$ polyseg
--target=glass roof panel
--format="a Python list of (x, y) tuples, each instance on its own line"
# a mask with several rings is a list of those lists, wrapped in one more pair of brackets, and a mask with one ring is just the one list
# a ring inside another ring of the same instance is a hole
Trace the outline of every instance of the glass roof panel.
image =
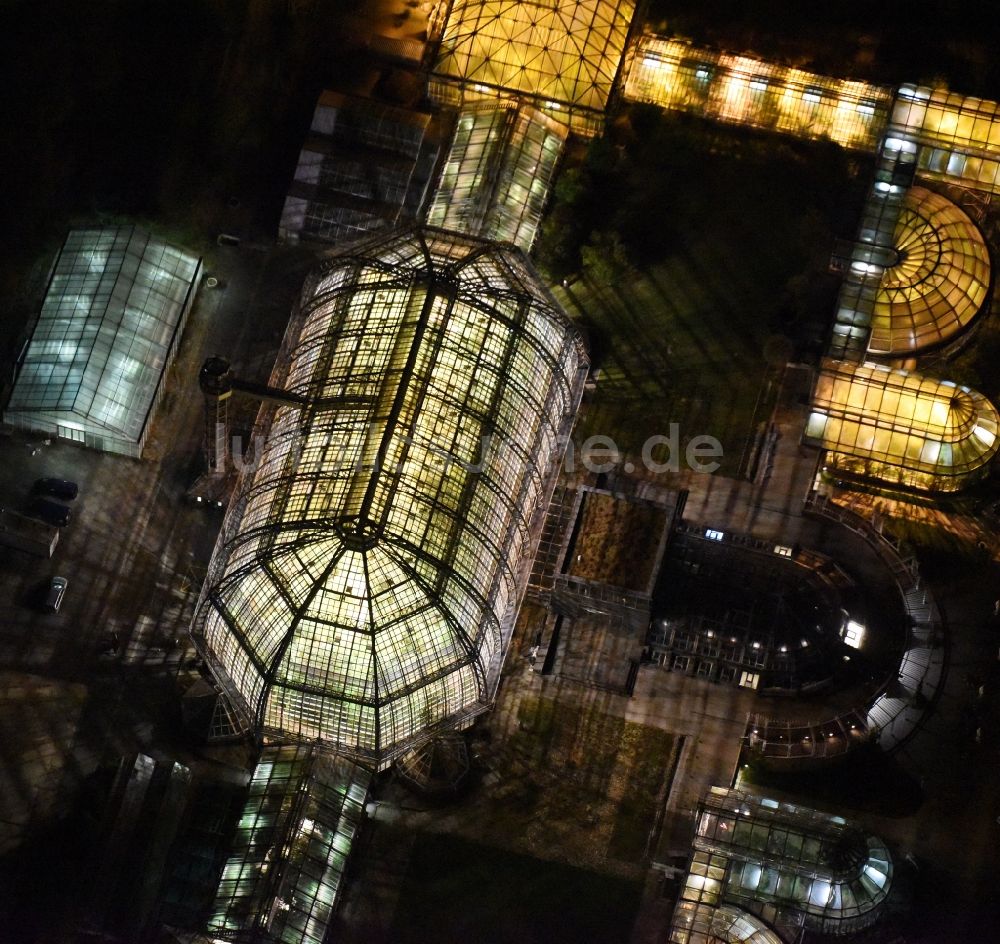
[(894, 244), (898, 257), (896, 263), (885, 270), (874, 302), (869, 352), (878, 355), (901, 355), (914, 353), (952, 340), (966, 328), (980, 311), (987, 299), (990, 283), (990, 257), (985, 241), (976, 226), (963, 210), (945, 197), (921, 187), (913, 187), (905, 195), (896, 226)]
[(109, 227), (70, 231), (57, 258), (46, 294), (5, 414), (54, 423), (67, 423), (98, 436), (110, 436), (134, 443), (140, 442), (187, 307), (193, 297), (201, 260), (134, 227)]
[(556, 469), (560, 440), (578, 405), (586, 359), (578, 334), (514, 249), (431, 229), (385, 234), (332, 255), (304, 290), (302, 327), (287, 359), (285, 386), (311, 399), (308, 407), (277, 406), (258, 466), (245, 477), (226, 532), (231, 535), (214, 560), (202, 615), (206, 654), (235, 702), (267, 732), (331, 742), (378, 763), (399, 753), (430, 724), (462, 718), (487, 706), (513, 622), (512, 597), (523, 576), (518, 562), (529, 546), (531, 518)]

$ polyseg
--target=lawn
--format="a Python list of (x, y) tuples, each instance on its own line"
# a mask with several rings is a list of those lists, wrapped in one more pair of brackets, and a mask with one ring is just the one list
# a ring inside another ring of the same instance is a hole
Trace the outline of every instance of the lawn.
[(567, 690), (558, 698), (524, 696), (517, 708), (518, 724), (498, 753), (496, 772), (504, 786), (484, 800), (478, 831), (494, 843), (547, 857), (628, 873), (639, 872), (644, 867), (647, 842), (663, 802), (678, 746), (675, 736), (656, 728), (632, 723), (607, 712), (605, 699), (595, 693)]
[(389, 938), (396, 944), (447, 944), (465, 942), (480, 944), (571, 944), (588, 941), (617, 944), (628, 943), (641, 895), (642, 883), (497, 849), (452, 836), (425, 834), (419, 837), (402, 887), (396, 921)]
[[(593, 142), (563, 173), (537, 249), (538, 262), (555, 278), (555, 295), (587, 330), (594, 361), (600, 372), (596, 390), (588, 396), (575, 439), (579, 445), (589, 435), (609, 435), (641, 474), (642, 445), (653, 435), (670, 436), (670, 423), (678, 423), (681, 451), (693, 436), (712, 435), (723, 444), (722, 473), (739, 474), (744, 464), (747, 444), (768, 414), (778, 368), (787, 357), (820, 350), (839, 286), (827, 267), (836, 238), (852, 238), (868, 172), (865, 161), (825, 142), (797, 142), (632, 106), (600, 142)], [(661, 447), (652, 456), (665, 461)]]
[(657, 549), (667, 522), (665, 509), (642, 502), (628, 501), (597, 493), (585, 493), (581, 520), (568, 573), (573, 576), (643, 592), (648, 591)]

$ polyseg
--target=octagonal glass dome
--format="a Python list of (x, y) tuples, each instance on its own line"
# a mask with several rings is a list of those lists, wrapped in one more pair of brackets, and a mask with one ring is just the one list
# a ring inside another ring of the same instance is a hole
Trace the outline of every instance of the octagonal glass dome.
[(271, 381), (308, 400), (304, 406), (282, 405), (263, 415), (269, 427), (256, 467), (245, 473), (209, 572), (196, 630), (206, 657), (231, 698), (260, 735), (326, 741), (358, 758), (382, 765), (436, 731), (461, 725), (490, 704), (557, 466), (581, 393), (588, 362), (579, 336), (518, 250), (437, 230), (414, 230), (371, 238), (332, 254), (304, 289), (296, 339)]

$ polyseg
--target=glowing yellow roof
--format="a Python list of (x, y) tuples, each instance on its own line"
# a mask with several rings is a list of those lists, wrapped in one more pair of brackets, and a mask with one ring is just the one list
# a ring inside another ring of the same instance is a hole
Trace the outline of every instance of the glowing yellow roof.
[(443, 30), (435, 74), (460, 81), (466, 94), (516, 93), (533, 98), (557, 111), (566, 111), (570, 125), (579, 110), (602, 113), (606, 107), (620, 67), (635, 9), (634, 0), (454, 0)]
[(960, 333), (980, 311), (987, 297), (990, 281), (990, 262), (988, 250), (980, 232), (963, 210), (944, 196), (920, 187), (913, 187), (906, 194), (895, 231), (894, 243), (899, 256), (898, 262), (885, 271), (874, 303), (869, 351), (875, 354), (908, 354), (946, 342)]
[(624, 86), (624, 98), (652, 103), (664, 108), (691, 111), (711, 119), (742, 124), (808, 138), (828, 138), (846, 147), (873, 149), (884, 126), (890, 105), (890, 96), (886, 89), (859, 81), (836, 79), (757, 59), (695, 47), (685, 41), (646, 34), (636, 42)]
[(887, 482), (929, 490), (954, 490), (963, 486), (971, 475), (983, 471), (997, 450), (1000, 419), (995, 408), (984, 396), (966, 387), (872, 364), (858, 365), (829, 361), (818, 376), (804, 439), (832, 452), (831, 463), (844, 471), (877, 478)]
[(992, 101), (963, 96), (940, 89), (934, 89), (906, 84), (900, 87), (893, 107), (887, 144), (903, 139), (921, 145), (918, 150), (918, 168), (921, 175), (937, 179), (959, 182), (972, 188), (1000, 192), (1000, 104)]

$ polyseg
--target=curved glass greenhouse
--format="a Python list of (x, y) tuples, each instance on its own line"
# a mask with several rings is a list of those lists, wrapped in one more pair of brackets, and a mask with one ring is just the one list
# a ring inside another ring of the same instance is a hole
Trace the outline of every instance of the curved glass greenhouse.
[(997, 450), (1000, 419), (993, 404), (981, 394), (964, 386), (874, 364), (856, 365), (830, 361), (818, 374), (804, 440), (828, 450), (827, 465), (834, 473), (879, 480), (884, 483), (926, 491), (957, 491), (983, 475)]
[(310, 403), (276, 407), (255, 470), (245, 475), (210, 571), (197, 629), (207, 658), (229, 694), (261, 735), (328, 742), (356, 758), (382, 765), (433, 732), (464, 724), (491, 702), (527, 573), (526, 568), (586, 375), (587, 361), (581, 339), (518, 250), (429, 228), (392, 233), (355, 244), (329, 257), (304, 288), (297, 340), (290, 349), (282, 385)]
[(913, 187), (905, 195), (896, 226), (893, 246), (899, 259), (885, 271), (874, 301), (869, 352), (878, 355), (907, 355), (948, 342), (962, 332), (981, 310), (988, 297), (990, 282), (990, 257), (985, 241), (974, 223), (962, 209), (944, 196), (920, 187)]
[(782, 938), (758, 918), (738, 907), (723, 904), (716, 907), (700, 903), (679, 901), (675, 910), (668, 940), (672, 944), (783, 944)]
[[(713, 787), (699, 805), (692, 858), (680, 895), (678, 914), (697, 912), (694, 906), (717, 908), (728, 905), (820, 933), (844, 935), (859, 931), (875, 923), (890, 892), (894, 865), (883, 841), (847, 823), (844, 819), (742, 790)], [(743, 926), (740, 932), (745, 936), (671, 937), (678, 941), (768, 941), (764, 927)], [(725, 931), (726, 923), (720, 919), (718, 928)]]

